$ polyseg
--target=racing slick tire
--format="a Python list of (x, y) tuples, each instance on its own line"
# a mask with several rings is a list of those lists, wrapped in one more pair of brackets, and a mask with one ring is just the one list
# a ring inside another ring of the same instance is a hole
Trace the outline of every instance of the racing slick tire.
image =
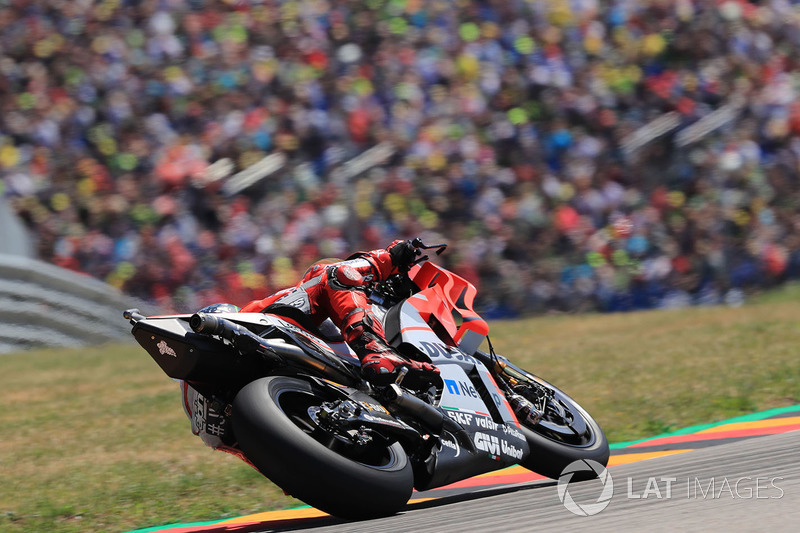
[(349, 444), (346, 435), (335, 435), (321, 428), (309, 414), (310, 410), (324, 402), (334, 400), (330, 391), (302, 379), (283, 376), (271, 376), (254, 381), (242, 388), (234, 400), (231, 418), (235, 437), (248, 460), (264, 475), (292, 496), (332, 515), (348, 519), (362, 519), (391, 515), (402, 509), (411, 496), (413, 485), (412, 467), (403, 448), (396, 442), (389, 444), (375, 439), (364, 445)]

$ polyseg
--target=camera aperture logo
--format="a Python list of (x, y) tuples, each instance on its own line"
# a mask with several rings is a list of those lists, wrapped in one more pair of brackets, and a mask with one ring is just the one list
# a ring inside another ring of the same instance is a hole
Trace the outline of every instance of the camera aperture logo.
[[(604, 510), (609, 504), (614, 493), (612, 478), (605, 467), (596, 461), (588, 460), (578, 460), (571, 463), (562, 471), (557, 484), (557, 492), (560, 500), (568, 511), (580, 516), (593, 516)], [(580, 479), (595, 476), (602, 485), (602, 490), (596, 501), (588, 503), (577, 503), (570, 493), (570, 484), (577, 473)]]
[[(785, 477), (745, 476), (736, 479), (687, 477), (685, 485), (675, 477), (657, 477), (649, 476), (644, 490), (638, 488), (642, 483), (635, 483), (632, 477), (627, 477), (627, 500), (636, 500), (685, 498), (690, 500), (745, 499), (782, 499), (786, 492), (779, 484)], [(575, 515), (587, 517), (600, 513), (608, 506), (614, 494), (614, 485), (610, 474), (603, 465), (595, 461), (586, 459), (572, 462), (562, 472), (557, 483), (557, 494), (564, 507)]]

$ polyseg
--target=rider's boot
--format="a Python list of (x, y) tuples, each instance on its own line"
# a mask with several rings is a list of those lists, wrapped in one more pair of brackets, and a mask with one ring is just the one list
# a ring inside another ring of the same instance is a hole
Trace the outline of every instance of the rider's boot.
[(419, 373), (428, 373), (432, 375), (438, 374), (439, 370), (433, 364), (406, 359), (397, 353), (371, 332), (365, 332), (350, 343), (360, 360), (362, 376), (368, 381), (376, 385), (387, 385), (396, 381), (402, 368)]
[(390, 347), (386, 343), (374, 329), (380, 329), (380, 324), (376, 326), (370, 315), (362, 310), (358, 309), (347, 317), (351, 319), (342, 330), (344, 338), (354, 351), (361, 362), (361, 373), (366, 380), (377, 385), (388, 385), (396, 380), (401, 369), (405, 367), (412, 371), (434, 374), (438, 374), (440, 370), (431, 364), (407, 359), (403, 357)]

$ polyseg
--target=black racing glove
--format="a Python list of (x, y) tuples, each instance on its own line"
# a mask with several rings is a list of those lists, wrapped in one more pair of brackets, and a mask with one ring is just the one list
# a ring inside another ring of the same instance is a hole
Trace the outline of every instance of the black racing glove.
[(420, 251), (414, 246), (411, 241), (407, 240), (394, 243), (388, 249), (394, 266), (402, 272), (406, 272), (419, 254), (420, 256)]

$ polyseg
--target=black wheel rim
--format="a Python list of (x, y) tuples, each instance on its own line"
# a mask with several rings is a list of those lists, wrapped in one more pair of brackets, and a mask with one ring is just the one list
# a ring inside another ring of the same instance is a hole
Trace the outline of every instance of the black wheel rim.
[(557, 390), (553, 390), (553, 396), (547, 400), (543, 417), (538, 424), (532, 426), (526, 425), (529, 429), (542, 436), (559, 443), (575, 447), (588, 447), (594, 444), (596, 436), (580, 408), (569, 397)]
[(372, 439), (367, 444), (357, 445), (351, 442), (348, 435), (335, 433), (319, 426), (309, 414), (309, 409), (320, 405), (325, 400), (306, 391), (293, 388), (283, 388), (275, 393), (274, 398), (276, 403), (282, 412), (301, 430), (309, 436), (327, 448), (341, 456), (375, 469), (389, 469), (396, 465), (398, 459), (392, 447), (376, 439)]

